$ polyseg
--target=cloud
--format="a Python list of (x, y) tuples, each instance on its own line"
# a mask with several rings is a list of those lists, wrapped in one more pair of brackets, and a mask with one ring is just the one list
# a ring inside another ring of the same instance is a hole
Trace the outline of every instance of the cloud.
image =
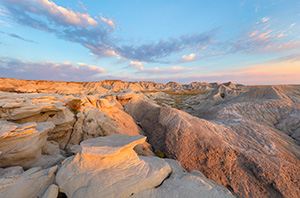
[(130, 61), (130, 64), (129, 65), (138, 69), (139, 71), (143, 71), (144, 70), (143, 63), (138, 61)]
[(295, 23), (294, 23), (290, 25), (290, 28), (292, 28), (297, 24)]
[(96, 17), (92, 18), (89, 14), (85, 13), (75, 12), (69, 8), (67, 9), (57, 5), (53, 2), (48, 0), (2, 0), (6, 9), (9, 11), (11, 18), (20, 24), (28, 26), (55, 34), (59, 38), (73, 42), (79, 43), (83, 46), (91, 50), (92, 53), (100, 57), (120, 56), (126, 59), (143, 62), (167, 62), (166, 60), (162, 60), (170, 55), (181, 51), (187, 48), (198, 48), (202, 46), (206, 46), (212, 42), (216, 30), (204, 33), (192, 34), (186, 34), (176, 38), (162, 39), (158, 41), (153, 41), (143, 44), (136, 45), (128, 44), (133, 42), (123, 42), (114, 36), (115, 21), (112, 19), (108, 19), (101, 16), (100, 19)]
[[(90, 54), (100, 57), (118, 57), (116, 58), (146, 63), (171, 63), (167, 58), (173, 54), (181, 52), (185, 50), (198, 51), (205, 47), (207, 49), (201, 53), (201, 57), (210, 57), (214, 55), (223, 55), (235, 53), (254, 53), (268, 52), (278, 50), (285, 50), (297, 48), (297, 43), (285, 40), (289, 37), (278, 39), (283, 36), (278, 35), (278, 31), (268, 30), (271, 21), (270, 17), (263, 17), (245, 32), (238, 36), (230, 37), (227, 41), (221, 40), (220, 31), (221, 27), (209, 31), (183, 35), (176, 37), (170, 37), (156, 41), (140, 42), (137, 43), (117, 37), (117, 33), (115, 29), (116, 23), (114, 19), (103, 17), (100, 13), (100, 17), (94, 17), (89, 15), (85, 9), (81, 12), (76, 12), (69, 8), (62, 7), (49, 0), (2, 0), (4, 8), (9, 14), (10, 18), (16, 21), (17, 23), (54, 34), (61, 39), (77, 43), (90, 50)], [(187, 57), (182, 57), (182, 62), (192, 61), (196, 58), (191, 55), (184, 55)]]
[(258, 34), (260, 32), (258, 30), (254, 30), (248, 37), (252, 37)]
[(87, 8), (85, 7), (83, 2), (79, 1), (78, 2), (77, 7), (81, 8), (82, 10), (87, 11)]
[[(151, 42), (137, 46), (131, 45), (125, 45), (116, 48), (117, 54), (129, 59), (137, 61), (152, 62), (159, 62), (156, 60), (161, 60), (175, 52), (179, 52), (187, 48), (191, 49), (195, 48), (199, 48), (199, 46), (205, 46), (209, 45), (213, 42), (213, 38), (215, 34), (215, 31), (205, 32), (207, 33), (195, 34), (189, 34), (183, 35), (178, 38), (170, 38), (167, 40), (161, 40), (157, 42)], [(160, 61), (161, 63), (165, 61)]]
[(94, 65), (90, 65), (83, 63), (78, 63), (75, 65), (69, 62), (60, 63), (48, 62), (50, 61), (42, 62), (29, 62), (19, 59), (6, 59), (2, 58), (0, 62), (0, 69), (1, 77), (15, 78), (26, 79), (46, 80), (81, 81), (89, 81), (98, 80), (100, 75), (102, 75), (105, 71), (105, 69), (99, 67)]
[(192, 68), (184, 68), (180, 66), (173, 66), (163, 69), (159, 68), (159, 67), (148, 68), (144, 68), (135, 73), (140, 74), (155, 74), (156, 76), (163, 75), (176, 74), (180, 72), (182, 74), (192, 70)]
[(24, 38), (16, 34), (12, 33), (8, 33), (0, 31), (1, 34), (5, 34), (11, 37), (24, 41), (33, 43), (37, 43), (37, 42), (27, 39)]
[(280, 34), (276, 37), (279, 38), (287, 35), (284, 34)]
[(195, 61), (195, 57), (197, 56), (193, 53), (192, 53), (188, 55), (183, 55), (181, 58), (180, 62), (190, 62)]
[(269, 36), (265, 36), (271, 33), (272, 31), (273, 30), (268, 30), (268, 31), (261, 34), (257, 36), (257, 38), (264, 39), (269, 38)]
[(100, 16), (100, 19), (110, 27), (113, 29), (115, 28), (115, 21), (112, 19), (107, 19), (102, 16)]
[(289, 62), (300, 62), (300, 54), (294, 54), (286, 56), (285, 56), (271, 60), (272, 61), (268, 61), (268, 63), (274, 63)]
[(0, 20), (0, 24), (7, 27), (13, 27), (11, 25), (4, 21)]

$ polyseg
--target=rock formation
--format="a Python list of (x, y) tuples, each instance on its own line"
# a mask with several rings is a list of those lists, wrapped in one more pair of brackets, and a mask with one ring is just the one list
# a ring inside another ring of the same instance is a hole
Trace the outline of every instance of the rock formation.
[[(180, 91), (205, 90), (215, 89), (219, 84), (217, 83), (203, 83), (195, 82), (188, 85), (181, 85), (175, 82), (170, 82), (166, 84), (145, 81), (133, 82), (129, 82), (118, 80), (104, 80), (97, 82), (74, 82), (52, 81), (47, 81), (25, 80), (4, 78), (0, 78), (0, 91), (5, 91), (21, 93), (41, 93), (64, 94), (88, 95), (92, 95), (101, 93), (116, 92), (121, 92), (127, 89), (131, 89), (135, 91), (155, 91), (159, 90)], [(224, 86), (231, 88), (236, 88), (233, 83), (229, 82), (230, 83), (224, 83)], [(240, 84), (239, 87), (243, 87)]]
[(4, 169), (0, 169), (0, 197), (11, 198), (25, 198), (42, 197), (45, 192), (50, 184), (54, 183), (55, 173), (57, 169), (57, 166), (51, 168), (42, 170), (39, 166), (28, 170), (24, 172), (22, 167), (12, 167)]
[(58, 145), (55, 145), (55, 143), (47, 141), (47, 132), (51, 131), (55, 127), (54, 124), (47, 122), (35, 124), (35, 123), (18, 124), (10, 122), (0, 120), (0, 152), (1, 150), (0, 159), (0, 167), (21, 166), (27, 169), (36, 166), (50, 167), (58, 161), (64, 158), (59, 154), (59, 150)]
[[(276, 125), (275, 119), (277, 110), (282, 108), (286, 115), (291, 115), (295, 117), (298, 113), (299, 104), (287, 104), (283, 101), (264, 101), (260, 104), (256, 99), (255, 104), (250, 101), (249, 103), (234, 103), (236, 99), (211, 107), (207, 107), (206, 114), (201, 116), (211, 121), (200, 119), (178, 110), (166, 107), (161, 107), (147, 101), (142, 97), (135, 97), (124, 108), (140, 125), (149, 139), (150, 144), (156, 149), (160, 150), (168, 157), (178, 160), (182, 165), (189, 170), (199, 170), (206, 176), (233, 191), (233, 193), (239, 197), (296, 197), (300, 192), (299, 180), (300, 176), (300, 149), (295, 140), (286, 135), (288, 132), (279, 132), (275, 127), (271, 127), (272, 123)], [(290, 122), (294, 132), (298, 133), (298, 121)], [(262, 105), (267, 102), (272, 103), (273, 106), (267, 105)], [(264, 116), (270, 119), (262, 119)], [(279, 119), (282, 116), (277, 114)], [(248, 115), (254, 118), (246, 117)]]
[[(0, 79), (0, 197), (39, 197), (56, 198), (64, 193), (69, 197), (200, 197), (232, 197), (231, 191), (236, 197), (297, 197), (300, 193), (300, 86), (245, 86), (229, 82), (224, 84), (194, 82), (185, 86), (174, 82), (163, 84), (151, 82), (128, 82), (116, 80), (106, 80), (98, 82), (67, 82), (31, 81), (12, 79)], [(153, 157), (154, 153), (177, 160), (163, 159)], [(23, 194), (18, 189), (26, 189), (34, 183), (34, 187)], [(145, 143), (145, 137), (140, 135), (146, 135), (149, 141)], [(59, 170), (55, 177), (57, 166)]]
[(122, 197), (166, 197), (166, 198), (187, 196), (190, 197), (233, 197), (227, 189), (204, 177), (200, 172), (196, 171), (188, 173), (181, 168), (177, 161), (169, 160), (164, 160), (157, 157), (148, 157), (138, 156), (133, 150), (135, 145), (143, 143), (147, 137), (139, 136), (132, 136), (117, 134), (109, 136), (91, 139), (81, 143), (82, 150), (74, 156), (69, 158), (65, 161), (57, 174), (56, 180), (61, 190), (69, 197)]
[(82, 151), (64, 162), (63, 165), (57, 174), (56, 180), (62, 192), (66, 193), (68, 197), (127, 197), (142, 190), (158, 186), (171, 172), (170, 166), (164, 161), (156, 157), (146, 157), (138, 156), (133, 149), (136, 145), (144, 142), (146, 137), (139, 136), (117, 135), (112, 135), (105, 137), (87, 140), (81, 143)]

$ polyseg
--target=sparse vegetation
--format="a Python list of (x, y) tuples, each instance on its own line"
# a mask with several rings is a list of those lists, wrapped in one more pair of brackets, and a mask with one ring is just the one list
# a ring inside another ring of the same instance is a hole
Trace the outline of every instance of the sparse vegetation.
[(80, 110), (82, 101), (79, 99), (74, 99), (70, 101), (67, 103), (67, 105), (74, 114), (77, 114)]
[(155, 150), (155, 153), (157, 157), (164, 158), (164, 153), (159, 150)]

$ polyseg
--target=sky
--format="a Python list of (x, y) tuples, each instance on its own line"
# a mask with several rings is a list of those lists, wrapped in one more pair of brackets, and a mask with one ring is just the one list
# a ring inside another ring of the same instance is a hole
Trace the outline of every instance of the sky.
[(0, 77), (37, 80), (84, 81), (98, 81), (106, 79), (116, 79), (130, 81), (154, 81), (160, 83), (166, 83), (173, 80), (184, 85), (193, 82), (229, 82), (248, 84), (300, 84), (300, 0), (163, 0), (111, 0), (107, 1), (49, 0), (0, 0)]

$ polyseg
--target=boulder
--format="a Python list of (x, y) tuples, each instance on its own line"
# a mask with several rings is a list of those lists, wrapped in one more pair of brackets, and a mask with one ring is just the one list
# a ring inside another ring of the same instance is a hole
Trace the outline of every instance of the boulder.
[(170, 166), (162, 159), (155, 157), (148, 157), (138, 156), (133, 149), (136, 145), (144, 142), (147, 137), (139, 136), (133, 136), (118, 134), (87, 140), (81, 143), (82, 150), (75, 156), (69, 158), (65, 161), (57, 174), (56, 181), (61, 191), (65, 193), (69, 197), (77, 198), (75, 197), (112, 197), (116, 198), (121, 197), (128, 197), (143, 190), (159, 186), (162, 182), (171, 172)]
[(56, 198), (58, 197), (59, 189), (57, 185), (53, 184), (49, 186), (42, 198)]
[(145, 190), (131, 196), (134, 198), (144, 197), (142, 198), (149, 198), (153, 197), (158, 198), (172, 198), (176, 197), (181, 198), (179, 197), (196, 198), (205, 198), (209, 197), (220, 198), (234, 198), (230, 191), (221, 185), (211, 180), (206, 178), (201, 172), (193, 170), (189, 173), (184, 170), (176, 160), (167, 159), (166, 160), (172, 168), (172, 173), (170, 177), (163, 182), (161, 186), (154, 188)]
[(55, 177), (55, 173), (58, 167), (56, 166), (51, 168), (43, 170), (39, 167), (32, 168), (26, 171), (20, 170), (20, 167), (15, 167), (4, 169), (0, 169), (0, 197), (11, 198), (25, 198), (42, 197), (49, 185), (53, 183)]

